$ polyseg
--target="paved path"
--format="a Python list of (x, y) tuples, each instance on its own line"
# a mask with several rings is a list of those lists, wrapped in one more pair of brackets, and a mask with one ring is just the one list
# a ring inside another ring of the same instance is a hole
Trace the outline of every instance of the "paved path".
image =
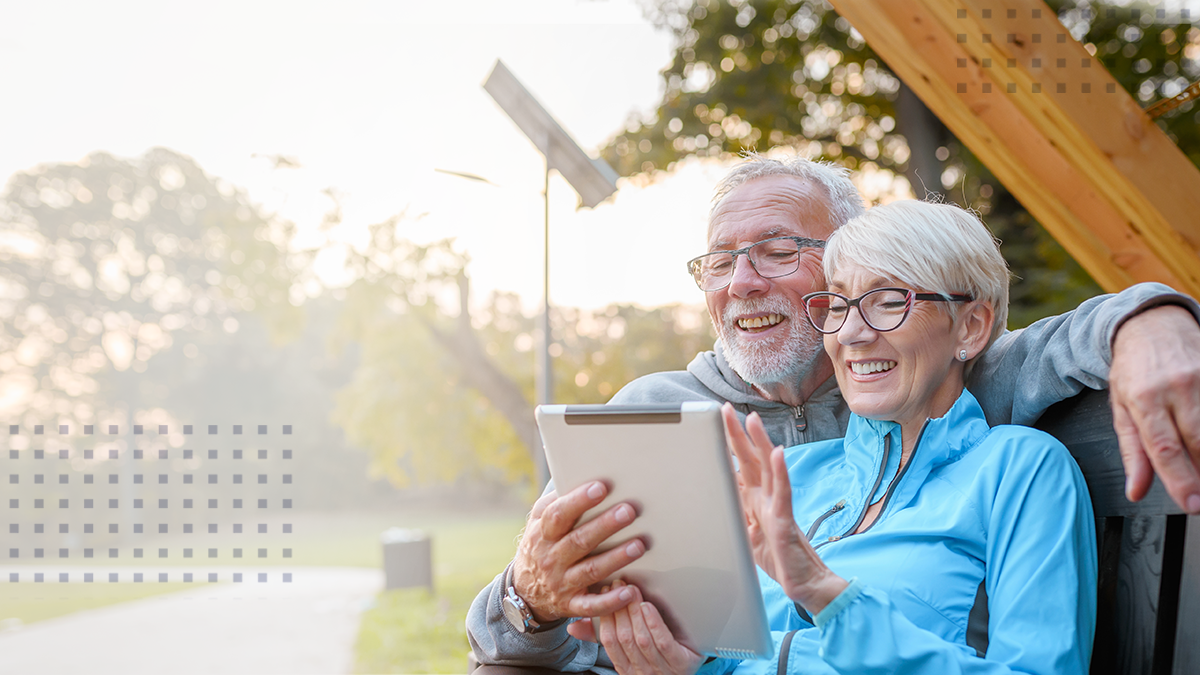
[[(268, 583), (222, 583), (73, 614), (0, 633), (0, 673), (47, 675), (86, 673), (90, 675), (189, 674), (254, 675), (342, 675), (350, 672), (360, 613), (383, 584), (382, 571), (357, 568), (293, 568), (285, 569), (252, 568), (248, 571), (269, 573)], [(292, 573), (291, 583), (280, 582), (284, 571)]]

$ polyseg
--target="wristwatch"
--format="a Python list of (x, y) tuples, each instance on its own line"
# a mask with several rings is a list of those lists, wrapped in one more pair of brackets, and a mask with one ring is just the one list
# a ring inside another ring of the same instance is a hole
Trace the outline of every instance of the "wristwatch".
[(529, 634), (534, 634), (557, 627), (565, 622), (564, 618), (542, 624), (534, 619), (532, 612), (522, 598), (516, 592), (513, 580), (513, 565), (510, 563), (503, 576), (504, 592), (502, 603), (504, 614), (511, 625), (519, 632)]

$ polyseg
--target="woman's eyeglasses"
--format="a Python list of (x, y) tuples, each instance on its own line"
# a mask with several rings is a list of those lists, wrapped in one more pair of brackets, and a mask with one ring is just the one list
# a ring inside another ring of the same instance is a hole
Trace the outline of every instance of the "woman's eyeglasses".
[(845, 322), (851, 307), (857, 307), (865, 323), (874, 330), (880, 332), (893, 331), (900, 327), (909, 315), (914, 301), (959, 302), (971, 302), (974, 298), (969, 294), (951, 294), (947, 296), (934, 293), (918, 293), (909, 289), (895, 288), (879, 288), (868, 292), (853, 300), (834, 292), (819, 292), (806, 295), (802, 298), (809, 322), (819, 333), (830, 334), (838, 332)]

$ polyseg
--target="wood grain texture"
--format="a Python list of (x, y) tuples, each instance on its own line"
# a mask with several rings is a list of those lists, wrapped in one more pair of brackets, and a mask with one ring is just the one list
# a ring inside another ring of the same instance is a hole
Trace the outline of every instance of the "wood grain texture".
[(1137, 516), (1125, 518), (1118, 575), (1116, 628), (1117, 632), (1117, 660), (1120, 673), (1153, 673), (1157, 613), (1159, 602), (1159, 588), (1162, 569), (1163, 540), (1166, 532), (1166, 518), (1162, 516)]
[(1200, 210), (1200, 173), (1092, 56), (1070, 37), (1045, 3), (1026, 0), (830, 0), (835, 9), (854, 26), (881, 57), (1106, 289), (1119, 290), (1132, 281), (1161, 281), (1193, 294), (1200, 293), (1200, 223), (1191, 215)]
[(1129, 502), (1124, 494), (1125, 475), (1114, 430), (1107, 391), (1086, 390), (1075, 397), (1059, 403), (1047, 410), (1035, 426), (1053, 435), (1066, 445), (1080, 466), (1088, 485), (1096, 517), (1172, 514), (1182, 513), (1181, 509), (1172, 501), (1156, 476), (1149, 494), (1139, 502)]

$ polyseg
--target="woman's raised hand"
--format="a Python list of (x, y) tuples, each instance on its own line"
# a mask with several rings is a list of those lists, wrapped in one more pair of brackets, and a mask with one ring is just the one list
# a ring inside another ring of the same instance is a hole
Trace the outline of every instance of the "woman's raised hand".
[(726, 402), (722, 409), (727, 442), (739, 465), (738, 490), (747, 521), (748, 534), (755, 562), (782, 587), (788, 597), (804, 606), (812, 614), (818, 613), (848, 584), (826, 567), (801, 531), (793, 516), (791, 487), (784, 458), (783, 448), (772, 444), (757, 413), (749, 414), (744, 430), (732, 406)]

